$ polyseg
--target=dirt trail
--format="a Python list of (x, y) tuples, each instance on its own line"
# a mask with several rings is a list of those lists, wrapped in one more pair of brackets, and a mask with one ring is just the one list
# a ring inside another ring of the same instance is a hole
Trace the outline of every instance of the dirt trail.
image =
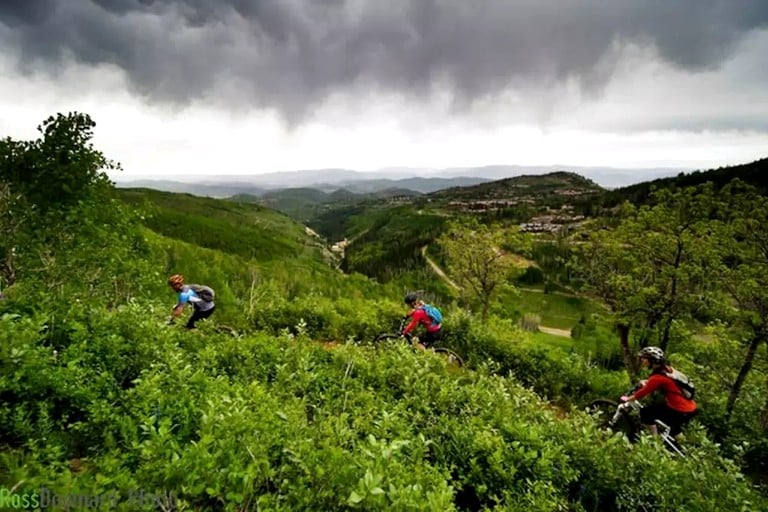
[[(448, 284), (456, 290), (460, 290), (461, 288), (447, 276), (445, 272), (426, 254), (427, 247), (426, 245), (421, 248), (421, 253), (425, 260), (434, 271)], [(570, 338), (571, 336), (570, 331), (561, 329), (547, 327), (545, 326), (539, 326), (539, 331), (552, 335)]]
[(557, 336), (566, 337), (570, 338), (572, 333), (568, 330), (553, 328), (543, 326), (539, 326), (539, 331), (549, 334)]
[(427, 246), (426, 245), (421, 248), (421, 253), (425, 260), (436, 273), (448, 284), (455, 289), (460, 290), (460, 287), (448, 277), (445, 273), (426, 253)]
[[(574, 298), (579, 297), (572, 293), (565, 292), (559, 291), (550, 291), (546, 294), (553, 295), (557, 295), (565, 297)], [(518, 287), (519, 290), (524, 291), (535, 293), (545, 293), (543, 289), (537, 288), (530, 288)]]

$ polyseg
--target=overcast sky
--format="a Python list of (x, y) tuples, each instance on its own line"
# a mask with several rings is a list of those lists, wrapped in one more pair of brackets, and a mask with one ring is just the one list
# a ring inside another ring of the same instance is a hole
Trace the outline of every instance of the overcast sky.
[(441, 168), (498, 164), (709, 168), (752, 161), (768, 154), (768, 0), (0, 0), (0, 136), (34, 138), (36, 126), (50, 114), (75, 110), (87, 112), (96, 120), (96, 146), (125, 167), (119, 178), (258, 173), (332, 167), (366, 170), (400, 166)]

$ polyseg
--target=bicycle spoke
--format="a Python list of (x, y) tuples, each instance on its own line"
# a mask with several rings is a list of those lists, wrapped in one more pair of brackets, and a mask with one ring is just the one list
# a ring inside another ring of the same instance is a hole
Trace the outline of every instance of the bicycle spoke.
[(374, 347), (382, 347), (399, 343), (410, 344), (410, 343), (406, 338), (399, 334), (395, 333), (381, 333), (374, 338), (372, 343)]
[(446, 358), (449, 364), (459, 367), (463, 367), (463, 361), (461, 357), (450, 349), (437, 347), (439, 348), (434, 348), (434, 352)]

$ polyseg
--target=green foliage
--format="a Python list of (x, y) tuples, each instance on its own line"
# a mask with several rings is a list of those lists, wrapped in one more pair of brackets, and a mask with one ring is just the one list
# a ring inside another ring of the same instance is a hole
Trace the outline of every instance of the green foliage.
[[(373, 352), (349, 344), (326, 352), (301, 334), (293, 339), (258, 333), (237, 339), (205, 330), (204, 336), (186, 336), (149, 318), (137, 321), (144, 308), (136, 305), (77, 319), (83, 327), (56, 359), (35, 339), (42, 320), (2, 318), (3, 387), (17, 394), (0, 409), (0, 426), (4, 439), (14, 428), (15, 444), (0, 460), (4, 483), (34, 489), (43, 486), (62, 492), (95, 493), (116, 490), (125, 496), (132, 487), (173, 494), (186, 507), (236, 509), (256, 507), (289, 510), (312, 508), (383, 510), (413, 508), (420, 510), (477, 510), (483, 508), (577, 509), (594, 505), (603, 510), (626, 510), (637, 506), (673, 510), (708, 502), (730, 507), (748, 501), (759, 507), (766, 502), (741, 482), (735, 468), (718, 460), (713, 450), (704, 444), (691, 461), (673, 461), (657, 446), (643, 444), (630, 452), (620, 438), (605, 438), (582, 412), (558, 419), (536, 395), (505, 377), (491, 375), (486, 367), (453, 375), (439, 358), (406, 349)], [(530, 370), (550, 371), (542, 357), (532, 362)], [(70, 458), (82, 461), (83, 470), (73, 472), (68, 467)], [(693, 494), (688, 476), (693, 475), (700, 492)], [(625, 487), (627, 477), (640, 484)]]
[(522, 285), (536, 285), (544, 283), (545, 279), (545, 275), (543, 271), (539, 267), (535, 266), (530, 266), (525, 269), (522, 275), (518, 278), (517, 282)]
[[(588, 316), (604, 310), (597, 302), (587, 297), (555, 292), (551, 293), (545, 293), (540, 289), (516, 288), (518, 289), (502, 289), (498, 295), (498, 299), (491, 310), (495, 315), (515, 319), (526, 313), (534, 313), (540, 316), (542, 325), (560, 329), (570, 329), (576, 325), (582, 316)], [(609, 323), (610, 319), (604, 317), (603, 322)]]
[(565, 172), (553, 172), (543, 175), (523, 175), (471, 186), (447, 189), (430, 194), (432, 199), (469, 200), (518, 199), (525, 198), (554, 199), (553, 204), (558, 204), (557, 198), (566, 196), (561, 191), (577, 191), (583, 194), (596, 194), (603, 191), (601, 187), (592, 181), (575, 173)]
[(351, 238), (355, 235), (361, 233), (370, 226), (360, 226), (361, 220), (366, 223), (371, 222), (368, 207), (363, 204), (355, 204), (353, 205), (336, 207), (320, 214), (307, 222), (307, 225), (330, 241), (337, 241), (346, 238)]
[(615, 329), (610, 328), (610, 323), (600, 315), (593, 314), (588, 317), (582, 317), (582, 321), (575, 325), (571, 331), (571, 335), (574, 341), (573, 345), (575, 351), (590, 361), (594, 361), (602, 368), (620, 371), (623, 367), (621, 352), (617, 340)]

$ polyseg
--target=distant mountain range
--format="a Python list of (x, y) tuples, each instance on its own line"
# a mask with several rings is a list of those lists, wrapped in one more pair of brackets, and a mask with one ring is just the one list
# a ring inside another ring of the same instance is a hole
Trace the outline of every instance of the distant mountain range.
[(192, 175), (175, 180), (124, 180), (116, 178), (117, 187), (141, 187), (215, 197), (229, 197), (241, 194), (261, 196), (272, 190), (292, 188), (312, 188), (327, 192), (343, 189), (352, 193), (369, 194), (391, 189), (405, 189), (425, 194), (449, 188), (474, 185), (490, 181), (525, 175), (539, 175), (560, 171), (573, 172), (590, 179), (605, 188), (615, 188), (679, 174), (691, 169), (671, 168), (620, 169), (606, 167), (540, 166), (495, 165), (480, 167), (461, 167), (442, 169), (410, 168), (388, 168), (367, 172), (339, 169), (304, 170), (289, 172), (277, 172), (247, 176), (243, 175), (196, 176)]

